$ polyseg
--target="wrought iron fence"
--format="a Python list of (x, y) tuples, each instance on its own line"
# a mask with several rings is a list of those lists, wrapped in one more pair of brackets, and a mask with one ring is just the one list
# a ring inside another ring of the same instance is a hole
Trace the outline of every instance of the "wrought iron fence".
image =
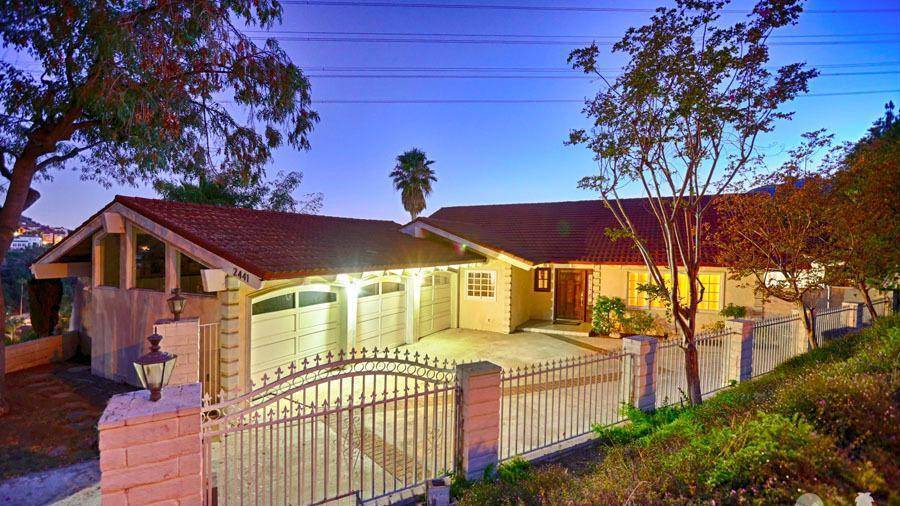
[(203, 394), (208, 396), (213, 399), (217, 399), (217, 396), (220, 389), (220, 354), (219, 331), (219, 323), (199, 324), (200, 340), (200, 344), (199, 371)]
[(218, 403), (207, 401), (203, 407), (201, 424), (206, 475), (206, 504), (317, 504), (343, 500), (377, 504), (392, 502), (422, 491), (427, 480), (447, 475), (455, 466), (457, 384), (454, 364), (398, 351), (362, 352), (326, 356), (276, 371), (275, 379), (264, 378), (262, 385), (239, 397)]
[(851, 330), (848, 323), (851, 318), (853, 318), (857, 308), (849, 307), (838, 307), (815, 312), (814, 328), (813, 329), (817, 345), (822, 347), (826, 342), (841, 336)]
[(552, 361), (503, 371), (501, 381), (499, 460), (504, 461), (516, 456), (535, 457), (573, 445), (590, 438), (595, 424), (605, 426), (622, 421), (621, 404), (630, 400), (631, 374), (630, 355), (624, 354), (612, 355), (595, 354)]
[(804, 351), (797, 343), (805, 344), (806, 343), (797, 339), (799, 328), (803, 324), (799, 315), (776, 317), (758, 321), (754, 325), (754, 337), (752, 351), (752, 376), (758, 376), (769, 372), (782, 363)]
[[(730, 353), (731, 331), (726, 329), (707, 332), (698, 335), (696, 339), (700, 380), (701, 394), (705, 396), (728, 386), (727, 370)], [(684, 349), (678, 342), (668, 342), (658, 346), (655, 359), (656, 397), (657, 408), (681, 402), (688, 394)]]

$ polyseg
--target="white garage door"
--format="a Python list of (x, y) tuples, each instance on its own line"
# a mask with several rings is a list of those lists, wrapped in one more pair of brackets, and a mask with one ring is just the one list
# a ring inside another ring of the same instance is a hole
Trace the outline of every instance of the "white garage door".
[(253, 299), (251, 307), (251, 379), (257, 383), (264, 373), (273, 378), (273, 372), (280, 366), (283, 370), (291, 362), (331, 351), (336, 353), (341, 347), (340, 310), (337, 293), (326, 287), (311, 289), (307, 287), (295, 287), (270, 293)]
[(384, 278), (361, 286), (358, 296), (357, 329), (357, 349), (365, 348), (369, 350), (376, 348), (394, 347), (405, 343), (406, 296), (405, 285), (399, 278)]
[(451, 288), (450, 279), (451, 273), (438, 272), (424, 278), (421, 289), (420, 308), (420, 325), (419, 338), (448, 328), (451, 324)]

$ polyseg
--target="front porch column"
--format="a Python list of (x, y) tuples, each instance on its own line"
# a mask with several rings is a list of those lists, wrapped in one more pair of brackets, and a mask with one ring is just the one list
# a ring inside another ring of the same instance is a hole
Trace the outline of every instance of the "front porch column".
[(240, 324), (240, 281), (232, 276), (227, 276), (225, 281), (226, 290), (219, 292), (220, 308), (220, 386), (224, 393), (224, 399), (230, 398), (237, 394), (242, 388), (240, 377), (241, 360), (242, 356), (241, 349)]
[(162, 350), (177, 355), (175, 367), (168, 385), (179, 385), (196, 383), (200, 381), (200, 332), (199, 319), (194, 316), (176, 321), (169, 319), (157, 320), (154, 325), (156, 333), (162, 336), (161, 346)]

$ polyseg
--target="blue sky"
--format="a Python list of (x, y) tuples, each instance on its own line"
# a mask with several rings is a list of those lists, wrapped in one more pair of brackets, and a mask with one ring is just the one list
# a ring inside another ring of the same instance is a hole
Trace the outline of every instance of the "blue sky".
[[(270, 171), (301, 170), (306, 179), (297, 193), (322, 192), (325, 196), (323, 214), (389, 219), (402, 222), (408, 218), (387, 176), (397, 154), (411, 147), (420, 147), (434, 159), (438, 178), (426, 214), (446, 205), (586, 199), (594, 196), (576, 188), (577, 179), (592, 172), (593, 162), (586, 148), (563, 146), (569, 129), (586, 125), (579, 103), (483, 104), (316, 104), (322, 119), (311, 136), (312, 149), (306, 153), (281, 148)], [(329, 32), (383, 32), (536, 35), (621, 35), (628, 26), (641, 25), (649, 14), (486, 10), (482, 9), (425, 9), (286, 5), (282, 30)], [(773, 47), (773, 64), (805, 61), (813, 65), (893, 62), (872, 67), (821, 69), (825, 72), (892, 72), (875, 75), (820, 77), (811, 84), (811, 94), (900, 89), (900, 12), (883, 13), (804, 14), (798, 26), (780, 32), (785, 35), (851, 34), (888, 34), (857, 37), (780, 39), (776, 41), (883, 41), (875, 44), (781, 45)], [(575, 45), (370, 43), (286, 41), (281, 43), (293, 60), (312, 74), (327, 74), (320, 67), (565, 67), (566, 55)], [(312, 99), (580, 99), (596, 91), (598, 84), (583, 79), (362, 79), (313, 77)], [(890, 98), (899, 103), (900, 93), (800, 98), (788, 106), (797, 113), (793, 121), (782, 123), (762, 144), (773, 166), (804, 131), (827, 127), (840, 139), (855, 139), (862, 135)], [(128, 187), (105, 188), (79, 182), (73, 173), (59, 173), (53, 181), (37, 184), (43, 196), (26, 214), (44, 223), (74, 227), (118, 193), (154, 197), (153, 189)], [(653, 1), (534, 0), (472, 1), (468, 3), (497, 3), (541, 6), (558, 5), (656, 7)], [(812, 0), (807, 9), (899, 7), (896, 1), (849, 2)], [(622, 61), (607, 54), (600, 66), (617, 67)], [(732, 8), (749, 8), (750, 2), (738, 2)], [(410, 73), (434, 75), (434, 71), (424, 70)]]

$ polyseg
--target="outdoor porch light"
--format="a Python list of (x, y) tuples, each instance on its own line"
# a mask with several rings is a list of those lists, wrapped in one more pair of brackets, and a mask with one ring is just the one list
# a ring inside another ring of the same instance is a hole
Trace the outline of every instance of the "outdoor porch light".
[(134, 366), (142, 386), (150, 391), (150, 400), (155, 402), (161, 398), (161, 391), (168, 383), (176, 362), (177, 355), (167, 353), (160, 350), (159, 344), (162, 339), (161, 335), (154, 333), (147, 338), (150, 343), (150, 349), (149, 353), (143, 355), (134, 362)]
[(185, 305), (186, 299), (180, 295), (180, 290), (176, 288), (172, 290), (173, 296), (167, 299), (167, 301), (170, 310), (173, 314), (173, 320), (178, 321), (183, 310)]

